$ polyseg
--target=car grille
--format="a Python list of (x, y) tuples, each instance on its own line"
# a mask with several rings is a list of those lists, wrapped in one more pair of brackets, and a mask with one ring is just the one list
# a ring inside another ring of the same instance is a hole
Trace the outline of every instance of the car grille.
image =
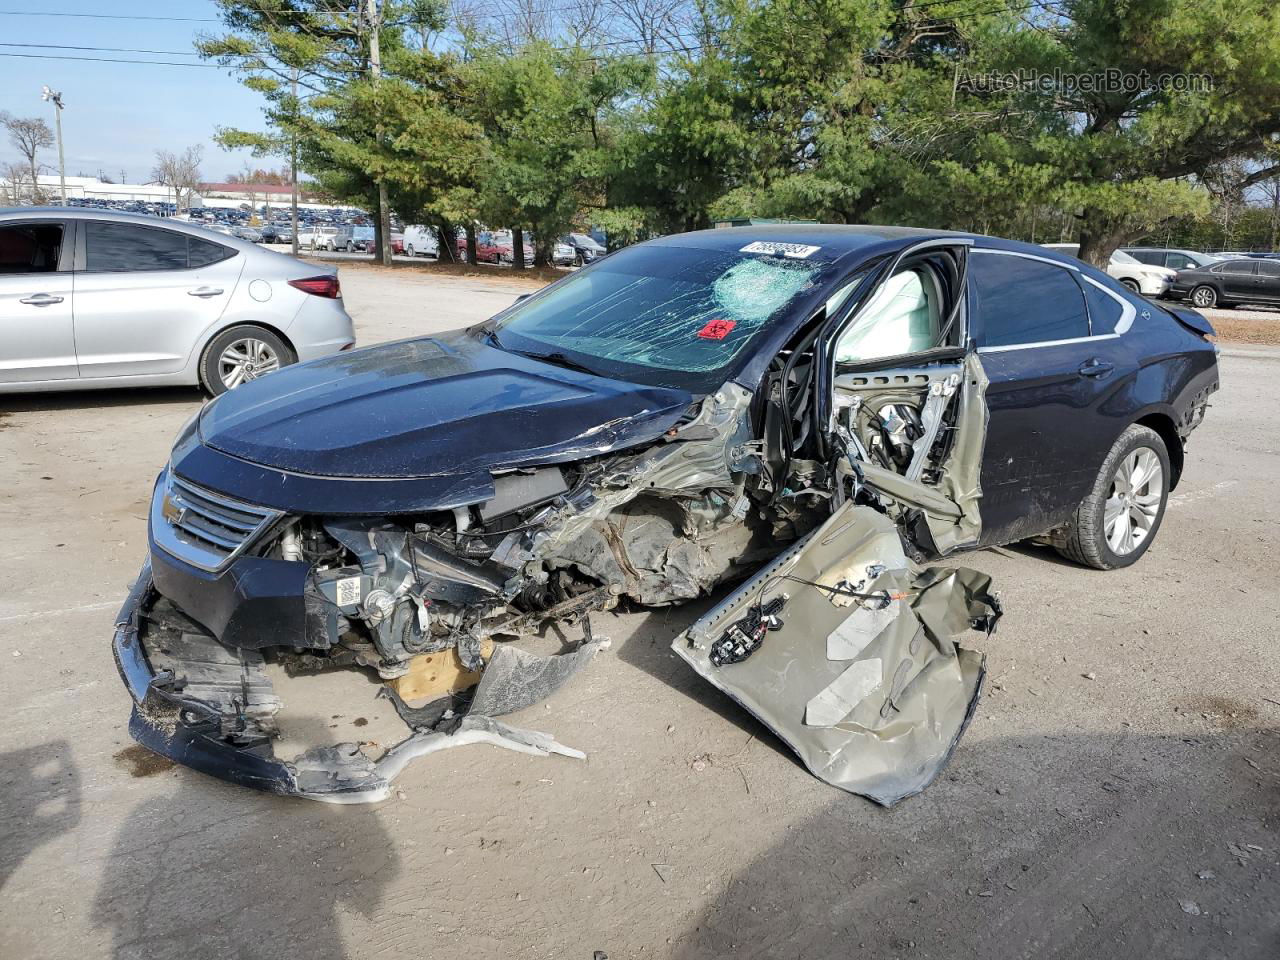
[(178, 559), (203, 570), (216, 572), (222, 569), (244, 550), (254, 544), (267, 528), (282, 516), (282, 512), (230, 498), (177, 477), (170, 471), (163, 475), (153, 498), (151, 522), (152, 536), (157, 546)]

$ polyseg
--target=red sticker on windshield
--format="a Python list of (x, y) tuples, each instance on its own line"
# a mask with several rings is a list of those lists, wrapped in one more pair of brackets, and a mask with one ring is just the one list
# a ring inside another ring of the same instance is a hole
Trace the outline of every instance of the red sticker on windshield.
[(725, 318), (716, 318), (709, 321), (698, 333), (699, 338), (714, 340), (722, 340), (736, 327), (736, 322)]

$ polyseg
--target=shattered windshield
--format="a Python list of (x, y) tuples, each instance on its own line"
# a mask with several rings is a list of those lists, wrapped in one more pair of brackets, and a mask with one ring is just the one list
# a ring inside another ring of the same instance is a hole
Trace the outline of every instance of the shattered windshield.
[(788, 259), (781, 256), (666, 246), (626, 249), (556, 285), (547, 293), (513, 309), (496, 330), (503, 348), (533, 355), (558, 354), (557, 360), (605, 375), (695, 390), (712, 389), (724, 380), (720, 374), (768, 324), (785, 316), (795, 302), (827, 279), (830, 264), (820, 259)]

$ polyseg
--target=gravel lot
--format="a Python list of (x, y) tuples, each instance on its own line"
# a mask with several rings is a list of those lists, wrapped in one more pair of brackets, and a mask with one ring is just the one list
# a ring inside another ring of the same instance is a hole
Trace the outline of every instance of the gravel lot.
[[(1274, 642), (1280, 599), (1275, 583), (1280, 455), (1280, 360), (1232, 350), (1222, 361), (1223, 388), (1189, 449), (1187, 469), (1154, 548), (1134, 569), (1110, 574), (1081, 569), (1035, 547), (983, 551), (964, 560), (996, 577), (1008, 613), (994, 637), (967, 641), (986, 650), (991, 681), (972, 725), (945, 774), (925, 793), (886, 811), (812, 779), (765, 730), (669, 654), (667, 643), (703, 607), (602, 617), (596, 625), (615, 645), (554, 699), (514, 719), (588, 752), (584, 763), (472, 746), (421, 760), (400, 779), (401, 794), (379, 807), (339, 808), (254, 794), (170, 765), (131, 745), (125, 729), (129, 706), (108, 652), (113, 616), (144, 555), (146, 498), (173, 435), (200, 402), (192, 390), (126, 391), (0, 398), (0, 566), (11, 578), (0, 598), (0, 696), (9, 713), (0, 735), (0, 920), (5, 956), (28, 958), (555, 958), (850, 957), (1274, 958), (1280, 948), (1280, 647)], [(528, 287), (514, 276), (455, 279), (343, 265), (342, 282), (363, 343), (429, 332), (484, 319)], [(350, 740), (372, 704), (372, 684), (313, 697), (315, 722)]]

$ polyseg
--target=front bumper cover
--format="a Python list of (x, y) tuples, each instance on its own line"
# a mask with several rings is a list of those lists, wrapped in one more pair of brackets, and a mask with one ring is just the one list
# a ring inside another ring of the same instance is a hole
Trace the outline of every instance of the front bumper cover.
[[(314, 750), (303, 756), (303, 764), (282, 762), (272, 755), (269, 743), (258, 738), (239, 746), (222, 736), (218, 720), (210, 715), (208, 704), (183, 696), (180, 680), (168, 671), (153, 671), (140, 634), (140, 620), (145, 606), (156, 596), (148, 559), (117, 617), (112, 647), (118, 671), (134, 703), (129, 725), (130, 735), (143, 746), (178, 763), (226, 781), (272, 793), (341, 803), (377, 801), (386, 797), (390, 784), (354, 744), (341, 744), (323, 749), (332, 756), (319, 757)], [(324, 771), (316, 769), (318, 764), (332, 768)]]
[[(412, 733), (374, 762), (357, 744), (347, 742), (313, 748), (287, 762), (274, 757), (270, 737), (252, 723), (236, 724), (256, 709), (259, 715), (272, 714), (279, 704), (262, 669), (262, 655), (259, 651), (225, 646), (207, 633), (194, 631), (168, 636), (161, 654), (172, 656), (178, 647), (186, 657), (182, 671), (155, 667), (141, 625), (154, 622), (150, 612), (159, 598), (148, 559), (117, 617), (112, 645), (117, 668), (134, 704), (129, 725), (130, 736), (153, 752), (218, 779), (270, 793), (340, 804), (376, 802), (388, 797), (392, 782), (411, 760), (449, 747), (483, 742), (535, 756), (559, 755), (580, 759), (586, 755), (540, 732), (510, 727), (493, 718), (547, 698), (609, 643), (605, 640), (585, 643), (573, 652), (544, 658), (513, 650), (498, 650), (490, 660), (465, 716), (448, 730), (413, 726)], [(201, 699), (188, 693), (195, 688), (207, 694)]]

